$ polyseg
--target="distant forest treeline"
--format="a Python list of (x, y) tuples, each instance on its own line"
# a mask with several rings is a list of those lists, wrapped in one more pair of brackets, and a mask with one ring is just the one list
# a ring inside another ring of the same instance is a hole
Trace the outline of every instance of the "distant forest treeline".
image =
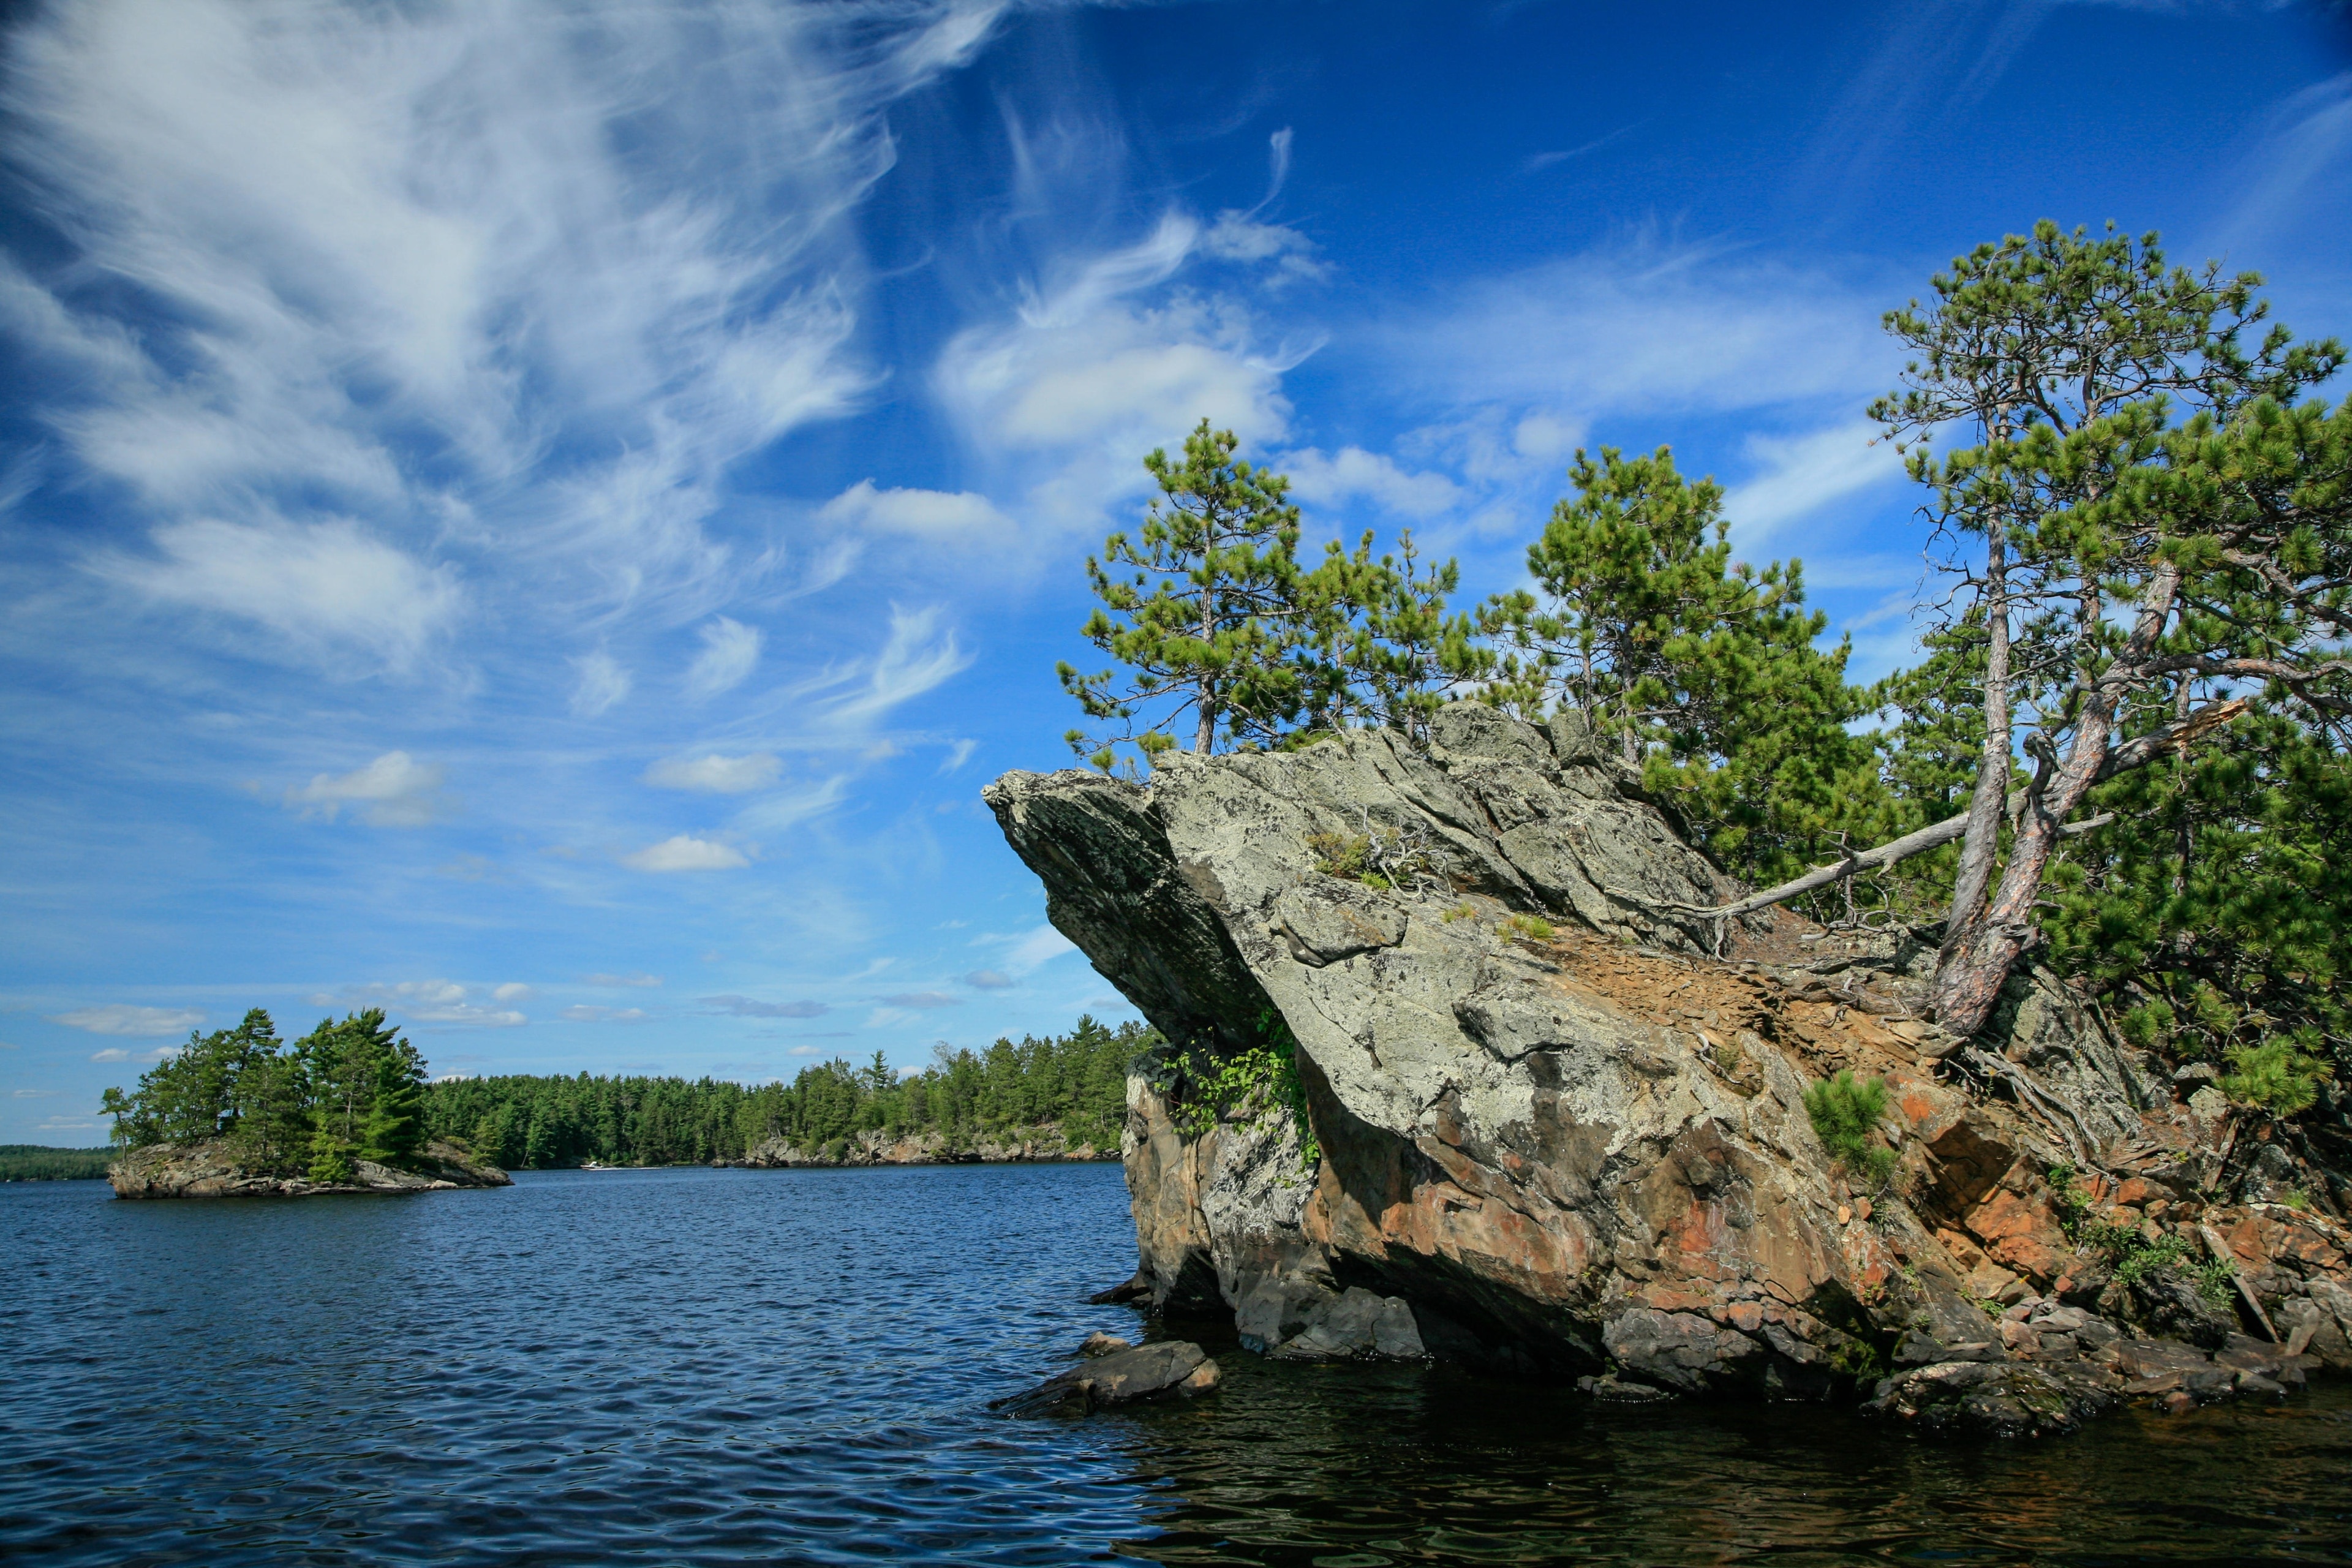
[(102, 1177), (109, 1163), (117, 1156), (114, 1149), (87, 1149), (0, 1143), (0, 1181), (64, 1180)]
[(1071, 1146), (1117, 1147), (1123, 1113), (1128, 1064), (1160, 1037), (1133, 1021), (1114, 1029), (1084, 1016), (1068, 1036), (1000, 1039), (982, 1052), (940, 1050), (932, 1066), (902, 1078), (879, 1053), (864, 1068), (840, 1058), (803, 1068), (793, 1082), (750, 1086), (706, 1078), (506, 1076), (443, 1080), (425, 1089), (425, 1119), (430, 1136), (460, 1140), (494, 1163), (509, 1169), (571, 1166), (582, 1163), (655, 1164), (736, 1160), (773, 1137), (812, 1152), (835, 1152), (860, 1132), (941, 1133), (951, 1151), (1014, 1129), (1057, 1123)]

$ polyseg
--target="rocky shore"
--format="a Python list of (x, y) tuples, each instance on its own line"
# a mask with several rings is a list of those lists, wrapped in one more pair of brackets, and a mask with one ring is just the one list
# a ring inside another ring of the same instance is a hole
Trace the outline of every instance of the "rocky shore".
[[(1935, 931), (1828, 932), (1783, 911), (1720, 929), (1690, 914), (1735, 890), (1569, 717), (1541, 730), (1467, 703), (1443, 711), (1429, 746), (1360, 731), (1290, 753), (1164, 757), (1148, 786), (1080, 773), (1005, 775), (984, 792), (1013, 847), (1046, 884), (1049, 917), (1173, 1044), (1131, 1077), (1123, 1154), (1140, 1252), (1135, 1278), (1107, 1296), (1146, 1300), (1168, 1315), (1229, 1314), (1247, 1347), (1294, 1356), (1432, 1355), (1577, 1381), (1598, 1398), (1700, 1395), (1849, 1400), (1921, 1429), (2017, 1436), (2061, 1431), (2129, 1399), (2177, 1408), (2220, 1397), (2280, 1397), (2316, 1367), (2352, 1368), (2351, 1187), (2295, 1125), (2227, 1101), (2208, 1068), (2170, 1068), (2129, 1047), (2084, 999), (2045, 973), (2016, 975), (1985, 1034), (1953, 1040), (1923, 1018)], [(1853, 1171), (1824, 1147), (1805, 1110), (1805, 1089), (1842, 1070), (1887, 1086), (1885, 1179)], [(1216, 1064), (1267, 1059), (1269, 1048), (1293, 1052), (1298, 1089), (1287, 1103), (1274, 1083), (1202, 1112)], [(1361, 840), (1382, 875), (1336, 874), (1331, 846)]]
[(415, 1170), (395, 1168), (365, 1160), (355, 1161), (352, 1180), (324, 1184), (300, 1178), (252, 1172), (240, 1163), (235, 1145), (226, 1139), (185, 1142), (155, 1144), (131, 1151), (109, 1168), (108, 1178), (118, 1197), (143, 1199), (313, 1195), (333, 1194), (391, 1194), (512, 1185), (507, 1173), (455, 1144), (437, 1141), (426, 1144)]
[(753, 1168), (821, 1167), (1087, 1161), (1106, 1161), (1121, 1158), (1118, 1147), (1098, 1148), (1091, 1142), (1071, 1143), (1059, 1126), (1048, 1123), (957, 1144), (937, 1131), (897, 1136), (873, 1130), (831, 1145), (807, 1147), (773, 1137), (753, 1147), (735, 1164)]

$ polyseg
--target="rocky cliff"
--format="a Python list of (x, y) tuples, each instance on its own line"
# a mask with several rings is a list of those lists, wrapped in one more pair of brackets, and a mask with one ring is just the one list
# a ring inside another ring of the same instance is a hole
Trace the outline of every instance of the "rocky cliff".
[[(1721, 930), (1691, 913), (1734, 890), (1568, 715), (1542, 731), (1468, 703), (1441, 713), (1425, 749), (1382, 731), (1355, 731), (1292, 753), (1165, 758), (1148, 786), (1087, 773), (1006, 774), (984, 792), (1013, 847), (1047, 886), (1049, 917), (1172, 1043), (1130, 1079), (1125, 1158), (1141, 1260), (1128, 1288), (1171, 1313), (1230, 1311), (1245, 1344), (1279, 1355), (1432, 1354), (1573, 1378), (1603, 1398), (1706, 1394), (1860, 1398), (1924, 1426), (2054, 1431), (2117, 1399), (2273, 1392), (2320, 1363), (2352, 1365), (2352, 1302), (2337, 1187), (2291, 1135), (2130, 1051), (2049, 976), (2020, 976), (1985, 1037), (1955, 1042), (1918, 1017), (1931, 951), (1906, 934), (1829, 933), (1784, 912)], [(1892, 1175), (1865, 1178), (1824, 1149), (1804, 1106), (1805, 1089), (1844, 1068), (1887, 1084)], [(1233, 1091), (1234, 1077), (1290, 1052), (1298, 1089)]]
[(192, 1198), (243, 1196), (299, 1196), (329, 1194), (401, 1193), (512, 1185), (509, 1176), (456, 1144), (436, 1141), (427, 1144), (414, 1169), (394, 1168), (366, 1160), (356, 1161), (352, 1181), (330, 1184), (253, 1171), (240, 1163), (236, 1147), (226, 1139), (151, 1145), (129, 1152), (108, 1169), (108, 1178), (119, 1198)]

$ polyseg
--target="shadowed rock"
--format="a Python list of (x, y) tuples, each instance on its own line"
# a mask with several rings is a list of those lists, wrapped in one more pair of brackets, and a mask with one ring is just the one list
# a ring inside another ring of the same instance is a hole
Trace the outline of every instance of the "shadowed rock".
[(1013, 1416), (1031, 1416), (1063, 1408), (1087, 1410), (1171, 1394), (1189, 1396), (1213, 1390), (1221, 1379), (1218, 1369), (1197, 1344), (1187, 1342), (1162, 1342), (1100, 1354), (1087, 1363), (1049, 1379), (1028, 1392), (991, 1402), (990, 1407)]

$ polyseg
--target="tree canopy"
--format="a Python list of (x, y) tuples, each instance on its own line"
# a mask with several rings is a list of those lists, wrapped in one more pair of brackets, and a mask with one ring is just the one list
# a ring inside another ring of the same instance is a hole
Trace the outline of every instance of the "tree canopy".
[[(1571, 707), (1723, 867), (1760, 889), (1710, 913), (1721, 920), (1793, 900), (1825, 920), (1906, 920), (1940, 941), (1933, 1002), (1939, 1022), (1964, 1037), (1993, 1024), (2008, 977), (2029, 953), (2056, 967), (2143, 1045), (2226, 1059), (2233, 1091), (2282, 1110), (2307, 1105), (2352, 1051), (2343, 1000), (2352, 795), (2352, 408), (2310, 398), (2345, 360), (2335, 339), (2302, 342), (2269, 321), (2258, 274), (2172, 266), (2157, 241), (2043, 224), (1962, 255), (1885, 325), (1912, 353), (1899, 385), (1868, 410), (1924, 490), (1929, 562), (1952, 582), (1915, 609), (1924, 659), (1864, 690), (1804, 599), (1801, 563), (1736, 562), (1717, 484), (1678, 472), (1671, 450), (1578, 452), (1564, 497), (1527, 549), (1528, 582), (1465, 613), (1448, 608), (1458, 568), (1339, 544), (1310, 573), (1295, 562), (1303, 518), (1284, 500), (1268, 556), (1235, 560), (1256, 573), (1252, 627), (1216, 670), (1233, 691), (1263, 694), (1247, 721), (1196, 729), (1193, 747), (1297, 745), (1352, 724), (1422, 731), (1436, 705), (1468, 694), (1529, 715)], [(1254, 495), (1286, 497), (1282, 476), (1246, 468)], [(1201, 450), (1231, 466), (1236, 444), (1223, 435)], [(1137, 733), (1147, 757), (1175, 740)]]

